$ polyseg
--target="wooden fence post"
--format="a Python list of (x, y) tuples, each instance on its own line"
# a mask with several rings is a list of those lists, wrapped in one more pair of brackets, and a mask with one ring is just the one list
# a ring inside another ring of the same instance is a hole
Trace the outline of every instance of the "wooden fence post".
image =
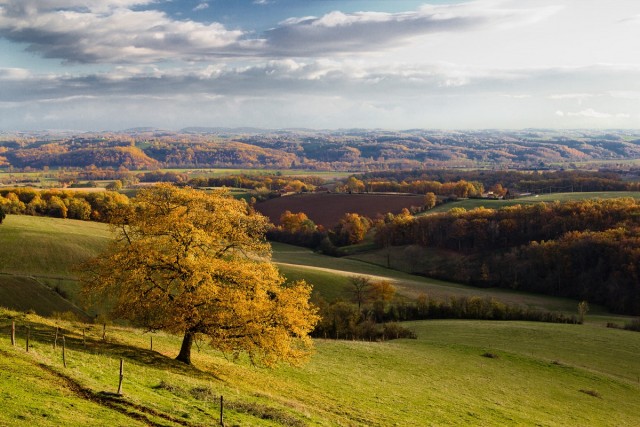
[(57, 348), (57, 343), (59, 331), (59, 327), (56, 327), (56, 329), (55, 334), (53, 347), (55, 351)]
[(85, 332), (85, 328), (82, 329), (83, 341), (83, 347), (86, 347), (86, 341)]
[(30, 332), (30, 328), (31, 327), (27, 326), (26, 344), (26, 352), (29, 352), (29, 348)]
[(150, 351), (153, 351), (153, 336), (150, 336)]
[(121, 357), (120, 362), (120, 367), (119, 382), (117, 394), (120, 395), (122, 395), (122, 384), (124, 375), (123, 374), (123, 360)]
[(66, 369), (67, 366), (66, 361), (66, 344), (65, 337), (63, 334), (62, 339), (62, 353), (63, 365)]
[(15, 346), (15, 321), (12, 321), (11, 338), (11, 342), (12, 346)]
[(222, 394), (220, 397), (220, 426), (222, 426), (224, 427), (224, 420), (223, 416), (224, 406), (224, 400)]

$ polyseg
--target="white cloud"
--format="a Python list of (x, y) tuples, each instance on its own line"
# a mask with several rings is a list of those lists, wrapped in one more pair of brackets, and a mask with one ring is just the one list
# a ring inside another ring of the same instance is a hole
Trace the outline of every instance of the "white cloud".
[(204, 10), (209, 8), (209, 4), (206, 2), (202, 2), (197, 5), (197, 6), (193, 8), (193, 11), (199, 11)]
[[(480, 6), (475, 3), (424, 7), (415, 11), (396, 13), (364, 12), (350, 13), (332, 12), (320, 17), (291, 18), (286, 20), (259, 38), (251, 38), (248, 31), (230, 30), (220, 23), (202, 23), (191, 20), (176, 20), (157, 10), (139, 10), (133, 6), (151, 5), (154, 0), (53, 0), (46, 2), (35, 0), (0, 0), (0, 36), (12, 41), (26, 44), (29, 51), (38, 53), (47, 58), (59, 58), (67, 62), (92, 63), (144, 63), (181, 60), (186, 61), (209, 61), (227, 57), (325, 57), (335, 54), (382, 51), (405, 44), (416, 37), (437, 33), (456, 32), (516, 25), (525, 25), (547, 16), (557, 9), (547, 7), (520, 9)], [(202, 1), (193, 10), (201, 10), (208, 7), (208, 2)]]
[(594, 94), (586, 93), (563, 93), (561, 94), (553, 94), (549, 96), (549, 99), (556, 100), (562, 100), (566, 99), (575, 100), (584, 100), (590, 98), (594, 96)]
[(7, 81), (14, 80), (18, 81), (27, 79), (31, 75), (30, 71), (22, 68), (0, 68), (0, 81)]
[(294, 56), (324, 56), (331, 53), (378, 51), (405, 43), (414, 38), (430, 34), (502, 28), (531, 24), (550, 16), (559, 11), (558, 7), (537, 7), (525, 9), (515, 9), (503, 8), (484, 2), (473, 2), (455, 5), (438, 5), (424, 6), (416, 11), (396, 13), (366, 12), (346, 13), (335, 11), (320, 17), (290, 18), (280, 23), (278, 27), (266, 32), (265, 39), (267, 50), (275, 54)]
[(192, 21), (176, 21), (161, 12), (152, 10), (137, 11), (123, 7), (150, 3), (142, 0), (109, 0), (103, 3), (99, 0), (86, 2), (86, 8), (80, 7), (84, 2), (73, 0), (53, 0), (53, 4), (25, 0), (0, 0), (4, 2), (0, 12), (0, 36), (16, 42), (26, 43), (30, 51), (39, 53), (48, 58), (60, 58), (68, 62), (93, 63), (150, 63), (172, 59), (194, 60), (205, 56), (211, 57), (233, 46), (239, 46), (244, 33), (237, 30), (228, 30), (220, 23), (205, 24)]
[(555, 113), (560, 116), (575, 117), (581, 117), (593, 119), (604, 119), (619, 118), (623, 119), (630, 118), (632, 115), (625, 113), (610, 113), (597, 111), (591, 108), (590, 108), (577, 112), (569, 112), (563, 113), (561, 110)]

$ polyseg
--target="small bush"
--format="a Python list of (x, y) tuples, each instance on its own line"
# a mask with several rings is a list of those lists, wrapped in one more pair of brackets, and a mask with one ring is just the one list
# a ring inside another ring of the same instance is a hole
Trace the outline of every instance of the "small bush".
[(598, 398), (602, 398), (599, 392), (595, 391), (596, 390), (580, 389), (579, 391), (585, 394)]
[(490, 352), (486, 352), (482, 354), (482, 358), (483, 357), (494, 359), (497, 359), (499, 356), (496, 354)]
[(383, 325), (383, 334), (386, 339), (393, 339), (406, 338), (415, 339), (417, 338), (416, 334), (412, 331), (406, 328), (395, 322), (390, 322), (392, 323), (387, 323)]
[(203, 401), (211, 401), (216, 399), (216, 395), (213, 392), (209, 387), (195, 387), (190, 390), (190, 393), (195, 399)]
[(169, 383), (163, 380), (161, 380), (161, 381), (158, 385), (153, 387), (155, 389), (159, 389), (168, 391), (174, 394), (179, 394), (184, 393), (184, 390), (180, 387)]
[(632, 323), (626, 323), (624, 327), (625, 330), (629, 330), (636, 331), (640, 332), (640, 319), (634, 319), (630, 322)]

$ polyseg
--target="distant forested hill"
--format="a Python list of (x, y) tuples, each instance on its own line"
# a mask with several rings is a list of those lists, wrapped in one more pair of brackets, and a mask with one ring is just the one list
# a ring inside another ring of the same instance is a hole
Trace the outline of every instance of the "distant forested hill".
[(8, 134), (0, 134), (0, 167), (30, 168), (55, 167), (124, 167), (135, 170), (159, 167), (247, 167), (292, 168), (316, 170), (389, 170), (431, 167), (460, 167), (542, 168), (552, 165), (556, 167), (577, 162), (610, 162), (640, 159), (640, 131), (562, 131), (540, 130), (514, 131), (446, 131), (422, 130), (391, 131), (369, 130), (312, 131), (306, 130), (261, 131), (256, 129), (238, 129), (194, 128), (176, 132), (139, 128), (117, 133), (104, 132), (80, 134), (43, 132)]

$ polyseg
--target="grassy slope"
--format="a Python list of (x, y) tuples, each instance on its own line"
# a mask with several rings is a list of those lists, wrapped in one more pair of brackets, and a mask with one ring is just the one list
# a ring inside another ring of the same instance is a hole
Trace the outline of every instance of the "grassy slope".
[(54, 312), (63, 312), (70, 311), (79, 316), (84, 316), (79, 309), (52, 292), (47, 294), (49, 288), (59, 287), (74, 300), (78, 291), (78, 284), (73, 271), (74, 265), (89, 257), (97, 254), (105, 248), (112, 235), (105, 224), (81, 221), (17, 215), (8, 215), (0, 228), (0, 300), (3, 305), (26, 310), (32, 308), (39, 314), (50, 315)]
[(111, 236), (107, 226), (100, 223), (18, 215), (8, 215), (5, 220), (0, 226), (0, 272), (21, 275), (67, 279), (75, 277), (72, 270), (74, 264), (98, 253), (105, 248)]
[(81, 319), (88, 320), (87, 315), (76, 306), (62, 297), (51, 288), (45, 285), (40, 281), (33, 278), (8, 275), (0, 275), (0, 305), (22, 311), (33, 310), (41, 315), (50, 316), (56, 313), (72, 312)]
[[(193, 351), (196, 368), (186, 368), (172, 361), (179, 348), (180, 338), (162, 333), (154, 335), (154, 352), (148, 351), (149, 335), (132, 329), (108, 327), (108, 343), (100, 343), (101, 328), (93, 325), (88, 332), (88, 348), (81, 347), (79, 324), (45, 321), (34, 316), (18, 317), (18, 347), (11, 349), (8, 337), (9, 317), (17, 314), (0, 311), (0, 350), (2, 357), (0, 379), (0, 425), (135, 425), (135, 421), (95, 398), (100, 391), (116, 391), (118, 358), (125, 358), (125, 402), (115, 405), (159, 425), (177, 425), (177, 421), (191, 425), (211, 423), (218, 411), (213, 398), (223, 393), (228, 404), (227, 425), (462, 425), (537, 424), (546, 425), (640, 425), (640, 361), (636, 356), (640, 350), (640, 334), (604, 328), (599, 321), (580, 326), (519, 322), (429, 321), (411, 323), (420, 338), (380, 343), (317, 341), (317, 354), (302, 368), (283, 367), (273, 370), (256, 369), (242, 359), (236, 365), (205, 346)], [(276, 244), (274, 259), (287, 264), (282, 268), (321, 283), (320, 292), (338, 295), (351, 272), (386, 276), (403, 282), (402, 289), (478, 294), (480, 290), (419, 278), (353, 260), (324, 257), (299, 248)], [(58, 243), (58, 232), (70, 237), (79, 234), (94, 251), (108, 239), (107, 229), (99, 224), (10, 216), (6, 225), (19, 230), (18, 223), (29, 224)], [(67, 370), (61, 367), (59, 351), (54, 353), (51, 343), (55, 324), (67, 329), (69, 349)], [(510, 294), (515, 298), (547, 306), (574, 307), (574, 303), (528, 295)], [(33, 328), (31, 353), (24, 354), (24, 325), (28, 322)], [(24, 228), (22, 236), (13, 240), (36, 251), (47, 246), (26, 240), (30, 232)], [(63, 275), (70, 271), (60, 256), (60, 264), (50, 269), (50, 274)], [(70, 391), (69, 381), (85, 390), (85, 394)], [(496, 359), (481, 357), (486, 351), (499, 355)], [(41, 261), (26, 260), (36, 270)], [(45, 250), (49, 257), (59, 257), (56, 251)], [(55, 372), (68, 376), (70, 380), (61, 379)], [(86, 248), (75, 256), (88, 253)]]
[[(577, 301), (568, 299), (550, 297), (495, 288), (489, 289), (483, 289), (412, 275), (399, 271), (387, 269), (377, 264), (365, 262), (355, 259), (330, 257), (314, 253), (308, 249), (277, 243), (273, 243), (274, 251), (273, 258), (285, 275), (294, 279), (307, 278), (326, 298), (346, 296), (349, 288), (348, 277), (356, 274), (367, 275), (377, 280), (391, 280), (402, 294), (411, 297), (415, 297), (424, 292), (430, 296), (443, 299), (453, 295), (491, 297), (515, 304), (523, 304), (533, 308), (545, 309), (575, 313)], [(597, 307), (592, 307), (597, 311)]]
[[(0, 273), (35, 276), (39, 282), (52, 286), (59, 286), (68, 292), (73, 300), (77, 291), (77, 284), (73, 279), (73, 265), (89, 256), (99, 253), (106, 245), (111, 235), (106, 225), (97, 223), (37, 217), (9, 215), (0, 227)], [(349, 276), (355, 273), (369, 275), (377, 278), (392, 280), (403, 294), (413, 297), (424, 291), (432, 296), (444, 298), (453, 294), (488, 296), (499, 298), (506, 301), (555, 310), (575, 311), (575, 301), (512, 292), (496, 289), (478, 289), (452, 283), (418, 277), (372, 264), (350, 259), (323, 256), (306, 249), (288, 245), (274, 244), (274, 260), (279, 263), (284, 274), (292, 280), (305, 279), (316, 286), (316, 290), (329, 299), (338, 298), (345, 295)], [(39, 313), (48, 314), (61, 309), (52, 307), (45, 311), (41, 305), (33, 308)], [(0, 286), (0, 294), (10, 292), (8, 286)], [(33, 304), (29, 297), (25, 295), (26, 304)], [(4, 281), (11, 280), (10, 276), (0, 276)]]
[[(31, 316), (19, 323), (29, 321), (34, 329), (42, 330), (29, 355), (23, 351), (24, 340), (19, 336), (20, 347), (11, 348), (7, 335), (7, 318), (0, 313), (2, 363), (17, 367), (10, 372), (0, 370), (0, 389), (10, 391), (0, 394), (0, 425), (55, 425), (64, 420), (62, 408), (73, 406), (75, 417), (65, 419), (67, 425), (132, 425), (122, 421), (122, 414), (82, 399), (65, 389), (50, 371), (61, 372), (94, 396), (101, 391), (116, 391), (119, 357), (125, 359), (124, 407), (163, 425), (177, 425), (176, 420), (192, 425), (213, 424), (217, 413), (216, 396), (223, 394), (228, 405), (226, 425), (388, 426), (393, 425), (601, 425), (605, 426), (636, 425), (640, 424), (640, 361), (636, 356), (640, 350), (640, 334), (604, 328), (593, 324), (579, 325), (538, 324), (523, 322), (441, 321), (415, 322), (409, 325), (418, 332), (418, 340), (398, 340), (385, 343), (316, 341), (317, 353), (301, 368), (285, 367), (269, 370), (252, 367), (243, 359), (233, 363), (205, 346), (194, 354), (195, 368), (187, 368), (173, 361), (179, 347), (179, 338), (164, 334), (154, 334), (154, 352), (148, 351), (149, 335), (132, 329), (108, 328), (108, 343), (99, 342), (100, 328), (96, 326), (87, 333), (90, 339), (87, 349), (81, 346), (77, 325), (61, 322), (69, 337), (68, 368), (62, 368), (59, 353), (54, 351), (46, 334), (55, 325)], [(22, 387), (20, 379), (36, 377), (38, 388)], [(20, 407), (13, 408), (11, 398), (21, 397)], [(497, 358), (481, 357), (486, 352), (497, 354)], [(25, 413), (28, 419), (17, 419)]]

